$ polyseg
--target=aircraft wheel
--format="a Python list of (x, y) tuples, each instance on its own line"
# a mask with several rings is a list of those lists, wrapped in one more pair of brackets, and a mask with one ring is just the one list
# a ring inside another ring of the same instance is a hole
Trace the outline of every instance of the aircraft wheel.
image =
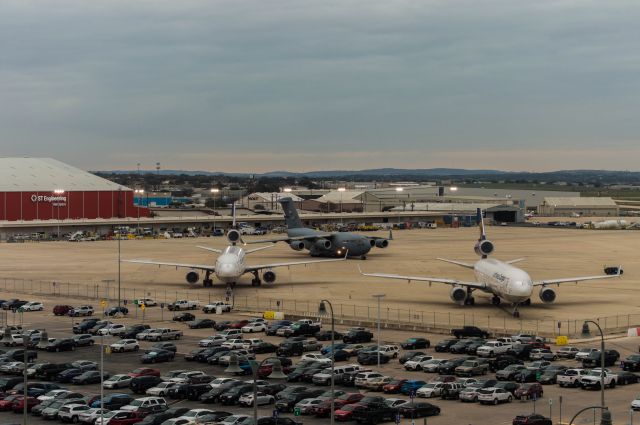
[(497, 306), (500, 305), (501, 301), (499, 297), (493, 297), (492, 300), (492, 304)]
[(513, 314), (514, 319), (515, 318), (519, 318), (520, 317), (520, 313), (519, 311), (515, 311)]

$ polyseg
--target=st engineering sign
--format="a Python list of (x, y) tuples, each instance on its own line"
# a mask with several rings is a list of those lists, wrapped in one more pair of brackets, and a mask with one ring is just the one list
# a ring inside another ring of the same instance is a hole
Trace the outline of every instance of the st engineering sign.
[(49, 203), (53, 206), (59, 207), (67, 205), (67, 197), (60, 195), (39, 195), (33, 194), (31, 197), (31, 201), (35, 203), (40, 202)]

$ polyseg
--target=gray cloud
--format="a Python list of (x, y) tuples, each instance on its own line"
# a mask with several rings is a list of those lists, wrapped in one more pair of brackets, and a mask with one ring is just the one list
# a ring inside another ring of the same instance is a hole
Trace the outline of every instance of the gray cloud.
[(640, 51), (638, 47), (640, 6), (634, 1), (542, 1), (529, 3), (506, 0), (408, 1), (289, 0), (169, 1), (23, 1), (6, 2), (0, 15), (0, 146), (4, 155), (52, 156), (87, 168), (121, 168), (161, 161), (166, 167), (234, 171), (259, 171), (276, 169), (363, 168), (371, 166), (456, 166), (532, 170), (559, 168), (638, 168)]

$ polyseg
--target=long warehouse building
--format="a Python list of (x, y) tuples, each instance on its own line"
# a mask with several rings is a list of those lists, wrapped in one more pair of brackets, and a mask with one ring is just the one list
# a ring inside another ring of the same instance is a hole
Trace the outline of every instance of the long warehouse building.
[(149, 216), (147, 208), (140, 208), (134, 205), (134, 194), (133, 190), (56, 160), (48, 158), (6, 158), (0, 158), (0, 221), (20, 221), (112, 218), (145, 217)]

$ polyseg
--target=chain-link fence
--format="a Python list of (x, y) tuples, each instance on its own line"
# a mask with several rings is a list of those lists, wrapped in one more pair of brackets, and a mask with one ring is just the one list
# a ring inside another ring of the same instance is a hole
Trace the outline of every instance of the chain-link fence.
[[(602, 317), (588, 317), (570, 320), (559, 319), (533, 320), (517, 320), (506, 316), (484, 315), (473, 313), (442, 312), (417, 309), (383, 307), (381, 311), (381, 321), (386, 328), (400, 328), (412, 330), (448, 333), (450, 329), (467, 325), (477, 326), (497, 334), (531, 333), (542, 336), (551, 337), (558, 335), (580, 336), (584, 320), (596, 320), (604, 331), (609, 334), (623, 332), (632, 327), (640, 326), (640, 314), (626, 314)], [(126, 300), (130, 302), (142, 298), (152, 298), (159, 303), (169, 303), (179, 299), (198, 300), (202, 305), (221, 298), (214, 291), (196, 290), (174, 290), (133, 287), (121, 287), (119, 295), (116, 280), (106, 280), (94, 282), (69, 282), (3, 278), (0, 282), (0, 289), (8, 293), (53, 296), (62, 298), (96, 300)], [(226, 291), (226, 300), (234, 305), (236, 310), (260, 313), (267, 310), (279, 311), (289, 315), (316, 317), (318, 308), (319, 300), (302, 300), (262, 297), (258, 294), (234, 295), (232, 291)], [(341, 323), (370, 325), (377, 321), (378, 310), (376, 305), (360, 305), (353, 303), (333, 302), (333, 309), (336, 320)]]

